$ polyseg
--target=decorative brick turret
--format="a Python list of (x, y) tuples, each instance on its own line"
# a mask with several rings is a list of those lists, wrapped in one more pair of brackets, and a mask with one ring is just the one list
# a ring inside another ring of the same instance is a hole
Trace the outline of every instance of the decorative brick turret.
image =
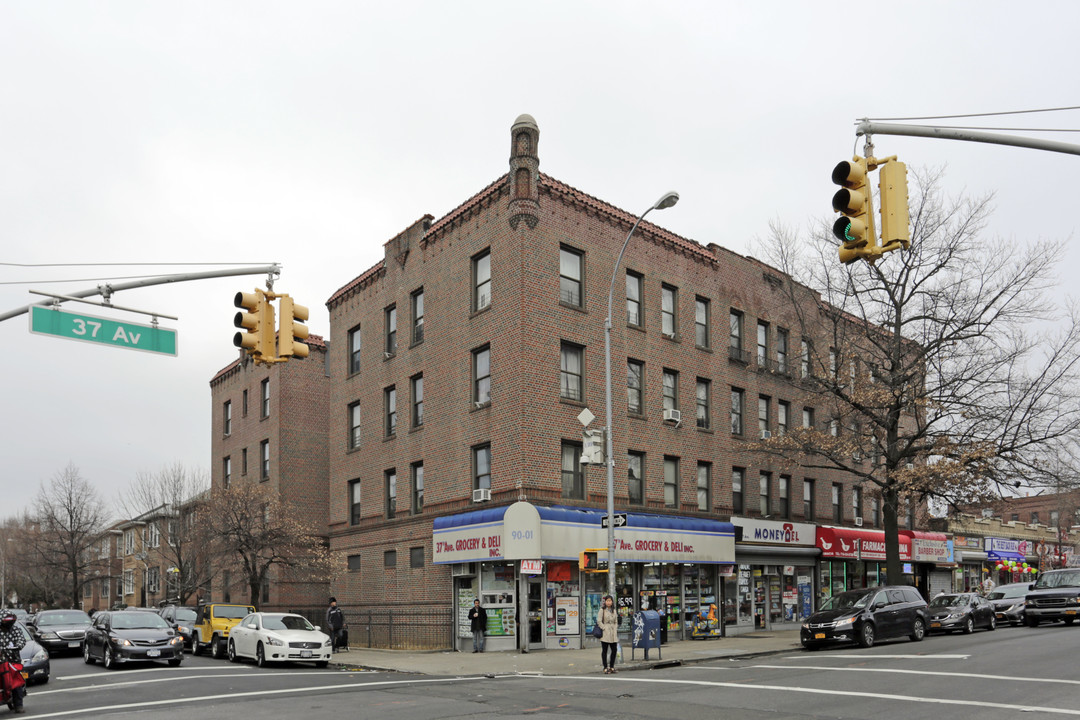
[(538, 152), (539, 130), (534, 118), (527, 114), (522, 114), (515, 121), (511, 130), (512, 141), (508, 179), (510, 185), (509, 222), (515, 231), (523, 218), (530, 229), (535, 228), (538, 222), (539, 203), (538, 198), (539, 165)]

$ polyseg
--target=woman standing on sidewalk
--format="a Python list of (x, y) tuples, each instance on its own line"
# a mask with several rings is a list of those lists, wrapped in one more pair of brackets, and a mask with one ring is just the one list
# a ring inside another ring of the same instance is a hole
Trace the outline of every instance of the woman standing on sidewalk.
[(597, 623), (601, 628), (603, 632), (601, 639), (602, 651), (602, 661), (604, 668), (604, 672), (609, 674), (617, 672), (614, 668), (618, 641), (618, 615), (612, 596), (608, 595), (603, 598), (600, 611), (597, 616)]

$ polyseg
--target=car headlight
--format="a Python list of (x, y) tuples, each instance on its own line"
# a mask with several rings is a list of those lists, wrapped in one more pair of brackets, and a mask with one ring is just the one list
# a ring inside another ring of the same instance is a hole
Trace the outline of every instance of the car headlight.
[(1032, 605), (1034, 604), (1030, 601), (1025, 599), (1024, 604), (1025, 606)]
[(323, 643), (323, 647), (332, 647), (332, 639), (328, 637)]
[(1026, 603), (1022, 602), (1018, 602), (1010, 607), (1009, 609), (1004, 612), (1010, 612), (1018, 609), (1022, 609)]
[(271, 636), (267, 636), (266, 641), (268, 645), (275, 646), (283, 646), (284, 642), (277, 638)]
[(119, 646), (131, 646), (132, 644), (128, 639), (118, 638), (113, 638), (112, 641), (115, 644)]
[(851, 626), (854, 621), (855, 617), (848, 617), (836, 621), (835, 627), (838, 628), (844, 627)]
[(58, 634), (55, 632), (44, 632), (41, 634), (41, 638), (53, 640), (56, 639), (60, 639)]
[(192, 631), (191, 628), (184, 626), (177, 626), (177, 630), (179, 633), (186, 634), (191, 634)]
[(174, 645), (179, 644), (183, 642), (183, 638), (179, 636), (177, 636), (170, 639), (169, 644)]
[(34, 663), (43, 662), (49, 659), (49, 655), (44, 649), (40, 649), (37, 653), (35, 653), (31, 659), (31, 662)]

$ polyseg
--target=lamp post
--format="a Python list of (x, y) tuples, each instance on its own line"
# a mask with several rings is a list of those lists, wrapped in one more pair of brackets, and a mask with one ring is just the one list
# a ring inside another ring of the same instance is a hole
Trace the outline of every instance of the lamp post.
[(613, 293), (619, 268), (628, 245), (635, 230), (647, 214), (653, 210), (669, 208), (678, 202), (680, 196), (675, 192), (668, 192), (642, 214), (638, 218), (627, 235), (614, 265), (608, 298), (608, 310), (605, 322), (605, 345), (606, 435), (605, 449), (606, 455), (606, 465), (608, 532), (608, 595), (615, 598), (615, 569), (614, 472), (612, 408), (611, 343)]

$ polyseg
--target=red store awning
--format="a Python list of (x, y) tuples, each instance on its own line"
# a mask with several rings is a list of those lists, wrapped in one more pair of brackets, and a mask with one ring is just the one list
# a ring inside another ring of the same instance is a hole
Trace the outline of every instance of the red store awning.
[[(881, 531), (834, 527), (818, 527), (816, 533), (816, 546), (822, 550), (823, 557), (884, 561), (886, 559), (885, 534)], [(911, 550), (910, 539), (902, 534), (899, 537), (901, 561), (911, 561)]]

